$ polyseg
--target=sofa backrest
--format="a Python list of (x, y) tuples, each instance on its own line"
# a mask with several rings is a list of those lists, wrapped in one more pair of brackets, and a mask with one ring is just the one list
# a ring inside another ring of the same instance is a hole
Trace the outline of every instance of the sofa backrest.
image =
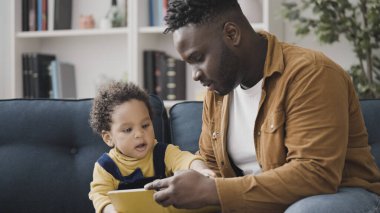
[[(190, 151), (194, 153), (198, 150), (198, 144), (199, 136), (201, 131), (202, 102), (185, 102), (179, 103), (175, 105), (171, 108), (169, 112), (169, 116), (171, 127), (171, 135), (173, 144), (178, 145), (181, 149)], [(380, 99), (373, 99), (371, 100), (361, 100), (360, 102), (363, 115), (366, 125), (368, 132), (369, 137), (368, 139), (371, 146), (371, 150), (372, 154), (375, 158), (378, 167), (380, 167)]]
[(380, 99), (373, 99), (369, 100), (361, 100), (360, 102), (363, 115), (366, 125), (368, 133), (368, 141), (371, 146), (371, 150), (372, 154), (375, 158), (378, 167), (380, 168)]
[(185, 102), (178, 103), (172, 106), (169, 112), (169, 116), (171, 133), (171, 140), (173, 144), (179, 146), (183, 150), (189, 151), (193, 153), (199, 150), (198, 142), (201, 130), (202, 120), (202, 111), (203, 103), (199, 101), (187, 101)]
[(189, 151), (193, 153), (199, 150), (198, 140), (201, 132), (202, 124), (202, 113), (203, 103), (200, 101), (187, 101), (179, 103), (172, 106), (169, 111), (169, 114), (171, 138), (173, 144), (179, 146), (183, 150)]
[[(92, 179), (93, 165), (103, 152), (107, 152), (109, 149), (98, 135), (92, 132), (88, 122), (92, 99), (78, 100), (35, 100), (15, 99), (13, 100), (0, 100), (0, 169), (1, 173), (0, 182), (0, 212), (95, 212), (92, 204), (88, 197), (89, 185)], [(150, 96), (150, 100), (154, 113), (154, 124), (156, 137), (160, 141), (170, 141), (167, 115), (162, 102), (157, 96)]]

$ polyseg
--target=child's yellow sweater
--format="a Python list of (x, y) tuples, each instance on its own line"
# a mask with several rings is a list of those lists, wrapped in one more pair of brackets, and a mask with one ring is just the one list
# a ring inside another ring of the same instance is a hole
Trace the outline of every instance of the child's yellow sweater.
[[(119, 184), (119, 180), (116, 179), (97, 163), (95, 163), (93, 174), (93, 180), (90, 185), (89, 197), (93, 202), (96, 212), (101, 212), (105, 206), (111, 203), (111, 202), (107, 195), (107, 192), (118, 189)], [(122, 175), (126, 176), (132, 173), (135, 169), (140, 168), (145, 178), (154, 176), (153, 150), (145, 156), (145, 158), (139, 160), (125, 156), (113, 147), (108, 154), (118, 167)], [(166, 176), (172, 176), (175, 171), (186, 169), (189, 169), (191, 162), (196, 159), (202, 160), (202, 158), (185, 151), (182, 151), (176, 146), (169, 144), (167, 147), (165, 155), (165, 171)]]

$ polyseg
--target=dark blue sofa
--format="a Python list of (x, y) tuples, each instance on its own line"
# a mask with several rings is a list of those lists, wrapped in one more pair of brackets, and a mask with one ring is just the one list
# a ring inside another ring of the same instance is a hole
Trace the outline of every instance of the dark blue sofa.
[[(15, 99), (13, 100), (0, 100), (0, 190), (0, 212), (36, 212), (40, 213), (47, 212), (94, 212), (92, 204), (88, 198), (89, 184), (92, 178), (93, 164), (102, 153), (108, 151), (108, 147), (102, 142), (101, 138), (93, 133), (89, 127), (88, 122), (92, 99), (78, 100), (33, 100)], [(182, 149), (194, 152), (199, 149), (197, 142), (201, 128), (201, 118), (202, 102), (185, 102), (174, 105), (169, 112), (169, 119), (161, 100), (155, 96), (150, 96), (150, 101), (153, 107), (155, 134), (159, 141), (179, 145)], [(377, 131), (380, 118), (380, 100), (365, 100), (361, 101), (364, 117), (367, 125), (372, 152), (376, 159), (380, 166), (380, 131)]]

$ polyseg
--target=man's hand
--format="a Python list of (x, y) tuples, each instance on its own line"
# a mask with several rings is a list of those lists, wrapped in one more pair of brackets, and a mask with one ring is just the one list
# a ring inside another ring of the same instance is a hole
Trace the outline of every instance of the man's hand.
[(200, 208), (209, 205), (220, 205), (215, 182), (214, 178), (209, 178), (195, 171), (191, 170), (186, 170), (179, 172), (175, 173), (175, 175), (171, 177), (160, 180), (157, 180), (144, 186), (145, 190), (158, 190), (154, 195), (156, 202), (166, 207), (172, 205), (177, 208)]
[(192, 162), (189, 168), (199, 172), (200, 173), (208, 177), (216, 177), (216, 176), (215, 172), (208, 168), (205, 162), (201, 160), (196, 160), (192, 161)]
[(112, 204), (107, 204), (109, 205), (105, 206), (102, 212), (103, 213), (117, 213), (117, 212)]

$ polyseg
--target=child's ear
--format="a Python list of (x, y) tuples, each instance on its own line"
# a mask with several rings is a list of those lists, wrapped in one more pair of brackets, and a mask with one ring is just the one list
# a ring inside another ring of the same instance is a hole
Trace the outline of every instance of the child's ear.
[(113, 144), (111, 135), (109, 131), (102, 130), (101, 135), (103, 140), (108, 146), (112, 148), (113, 146), (114, 148), (114, 144)]

